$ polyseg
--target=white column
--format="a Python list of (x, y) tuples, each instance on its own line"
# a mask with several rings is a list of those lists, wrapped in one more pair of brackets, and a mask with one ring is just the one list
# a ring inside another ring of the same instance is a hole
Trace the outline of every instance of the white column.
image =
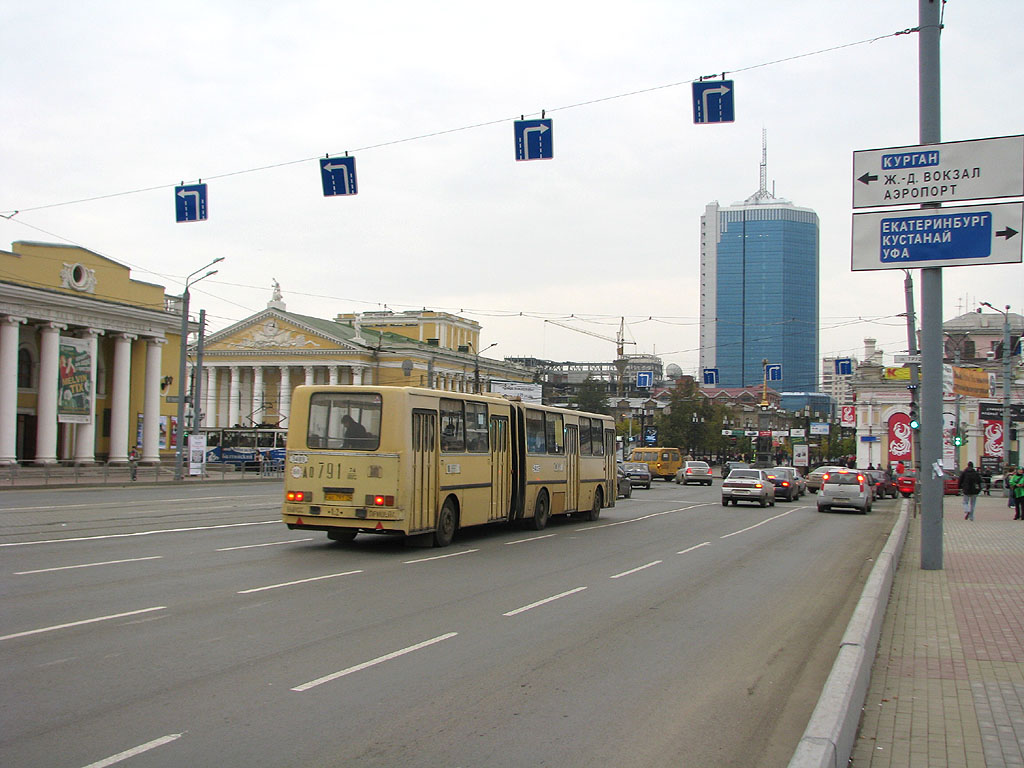
[(239, 422), (241, 387), (240, 374), (238, 366), (230, 366), (230, 386), (228, 422), (227, 426), (232, 427), (236, 426)]
[(0, 464), (16, 463), (18, 358), (19, 344), (19, 328), (26, 318), (8, 316), (0, 319)]
[(314, 366), (310, 365), (306, 365), (304, 368), (304, 384), (308, 386), (314, 384)]
[(111, 398), (110, 439), (109, 463), (126, 463), (129, 446), (131, 349), (132, 343), (136, 336), (128, 334), (119, 334), (114, 337), (113, 382)]
[(264, 407), (264, 390), (263, 367), (259, 365), (253, 367), (252, 419), (258, 424), (265, 420)]
[(279, 402), (278, 409), (280, 413), (280, 419), (279, 427), (288, 427), (288, 418), (290, 411), (291, 390), (290, 375), (290, 366), (280, 366), (281, 375), (279, 387)]
[(35, 464), (53, 464), (57, 462), (56, 450), (57, 446), (57, 401), (59, 368), (59, 333), (67, 326), (57, 323), (48, 323), (40, 326), (40, 362), (38, 384), (37, 411), (37, 442)]
[(166, 338), (151, 338), (147, 340), (144, 392), (142, 461), (146, 463), (160, 464), (159, 444), (160, 410), (160, 387), (162, 356), (162, 345), (166, 343)]
[(352, 366), (351, 371), (352, 369), (353, 384), (358, 385), (363, 384), (363, 378), (365, 367), (361, 366)]
[(328, 376), (329, 374), (328, 383), (331, 385), (338, 385), (338, 365), (331, 365), (328, 369)]
[(217, 401), (217, 368), (209, 365), (206, 369), (207, 379), (204, 392), (205, 401), (204, 426), (214, 427), (218, 426)]
[(87, 340), (89, 344), (90, 367), (88, 392), (90, 413), (88, 423), (76, 423), (75, 446), (74, 460), (76, 464), (95, 464), (96, 408), (97, 383), (96, 378), (98, 366), (97, 361), (98, 344), (97, 337), (104, 332), (93, 328), (87, 328), (80, 332), (79, 337)]

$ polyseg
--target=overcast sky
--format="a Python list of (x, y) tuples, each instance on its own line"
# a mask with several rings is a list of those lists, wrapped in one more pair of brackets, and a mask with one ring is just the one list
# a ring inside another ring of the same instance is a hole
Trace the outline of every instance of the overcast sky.
[[(624, 315), (633, 351), (654, 352), (691, 374), (698, 367), (699, 221), (709, 200), (732, 205), (758, 191), (762, 128), (768, 135), (768, 184), (778, 197), (817, 211), (821, 224), (821, 355), (861, 355), (865, 336), (893, 355), (906, 349), (902, 271), (850, 272), (852, 151), (918, 143), (917, 34), (892, 35), (917, 25), (918, 0), (733, 0), (724, 4), (683, 0), (496, 2), (188, 0), (141, 2), (1, 2), (0, 197), (0, 218), (0, 249), (20, 239), (81, 245), (133, 268), (133, 276), (180, 293), (184, 276), (223, 255), (218, 273), (192, 288), (192, 309), (205, 308), (215, 331), (264, 308), (278, 279), (289, 311), (329, 318), (341, 312), (430, 308), (462, 314), (482, 324), (482, 345), (498, 342), (488, 356), (534, 356), (558, 360), (611, 360), (615, 344), (544, 323), (543, 318), (577, 317), (579, 327), (613, 338)], [(1024, 133), (1021, 0), (948, 0), (942, 40), (942, 139), (948, 141)], [(980, 300), (1024, 311), (1024, 267), (1018, 264), (943, 269), (945, 319), (973, 309)], [(724, 72), (735, 81), (736, 122), (722, 125), (693, 125), (690, 80)], [(543, 111), (553, 120), (554, 160), (515, 162), (512, 120)], [(324, 198), (317, 158), (349, 151), (357, 160), (359, 195)], [(209, 220), (175, 224), (173, 185), (200, 179), (209, 184)]]

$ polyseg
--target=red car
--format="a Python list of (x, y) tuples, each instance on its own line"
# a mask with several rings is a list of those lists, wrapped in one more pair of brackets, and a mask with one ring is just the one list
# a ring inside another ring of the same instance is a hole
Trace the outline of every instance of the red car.
[(904, 498), (908, 498), (914, 493), (916, 482), (916, 478), (912, 475), (906, 474), (896, 479), (897, 488)]
[(960, 495), (959, 480), (958, 475), (952, 471), (947, 471), (943, 477), (943, 495)]

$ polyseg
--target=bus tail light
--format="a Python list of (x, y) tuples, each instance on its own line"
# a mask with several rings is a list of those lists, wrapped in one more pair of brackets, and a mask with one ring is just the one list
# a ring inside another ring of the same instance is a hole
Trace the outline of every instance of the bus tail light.
[(365, 502), (367, 506), (385, 506), (390, 507), (394, 506), (394, 495), (367, 495)]
[(312, 500), (312, 494), (307, 491), (293, 491), (291, 490), (286, 492), (286, 501), (293, 502), (308, 502)]

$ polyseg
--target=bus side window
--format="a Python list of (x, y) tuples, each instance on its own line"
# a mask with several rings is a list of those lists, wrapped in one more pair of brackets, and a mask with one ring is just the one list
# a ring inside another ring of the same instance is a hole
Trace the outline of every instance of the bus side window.
[(546, 413), (545, 416), (546, 429), (547, 449), (549, 453), (559, 455), (565, 453), (564, 436), (564, 426), (562, 414)]
[(488, 416), (487, 405), (483, 403), (465, 402), (466, 424), (466, 446), (468, 451), (472, 453), (487, 453), (489, 448), (488, 435)]
[(547, 452), (546, 445), (544, 417), (543, 412), (531, 410), (527, 410), (525, 418), (526, 424), (526, 433), (527, 451), (531, 454), (542, 454)]
[(462, 401), (443, 398), (440, 401), (441, 447), (442, 452), (460, 452), (465, 451), (465, 428)]
[(590, 438), (593, 444), (593, 451), (594, 455), (601, 456), (605, 455), (604, 444), (602, 437), (602, 423), (594, 419)]
[[(590, 436), (591, 426), (591, 420), (582, 416), (579, 421), (580, 454), (585, 456), (593, 454)], [(599, 426), (599, 422), (596, 424)]]

